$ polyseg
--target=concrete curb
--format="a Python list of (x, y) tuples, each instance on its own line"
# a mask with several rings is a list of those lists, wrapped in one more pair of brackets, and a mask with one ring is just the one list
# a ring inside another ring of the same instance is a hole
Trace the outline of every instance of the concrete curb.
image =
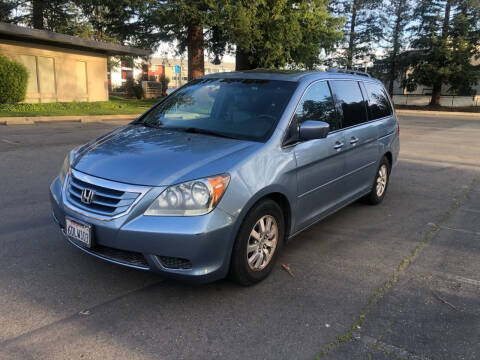
[[(86, 116), (82, 115), (64, 116), (47, 116), (25, 117), (0, 117), (0, 125), (30, 125), (38, 123), (70, 122), (77, 122), (86, 123), (112, 121), (132, 121), (142, 114), (126, 114), (124, 115), (96, 115)], [(458, 116), (474, 118), (480, 120), (480, 113), (460, 112), (436, 111), (396, 109), (396, 114), (401, 115), (437, 116), (449, 117), (454, 116)]]
[(76, 122), (89, 123), (94, 122), (117, 121), (131, 121), (135, 119), (142, 114), (126, 114), (124, 115), (103, 115), (85, 116), (81, 115), (65, 116), (48, 116), (26, 117), (0, 117), (0, 124), (7, 125), (30, 125), (38, 123), (72, 122)]
[(399, 115), (409, 115), (432, 116), (441, 116), (448, 117), (455, 116), (472, 117), (478, 119), (480, 119), (480, 113), (464, 112), (460, 112), (438, 111), (418, 110), (402, 109), (396, 109), (396, 113)]

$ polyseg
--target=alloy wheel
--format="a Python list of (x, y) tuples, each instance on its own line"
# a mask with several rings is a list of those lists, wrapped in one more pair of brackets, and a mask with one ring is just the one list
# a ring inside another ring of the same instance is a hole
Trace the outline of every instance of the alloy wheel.
[(278, 239), (278, 226), (274, 217), (270, 215), (263, 215), (256, 223), (251, 231), (247, 244), (247, 252), (246, 250), (247, 261), (250, 269), (254, 271), (259, 271), (263, 269), (268, 265), (272, 258), (276, 248)]

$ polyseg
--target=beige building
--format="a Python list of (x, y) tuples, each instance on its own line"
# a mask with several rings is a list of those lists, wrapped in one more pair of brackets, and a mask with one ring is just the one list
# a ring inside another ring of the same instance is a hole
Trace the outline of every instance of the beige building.
[(150, 51), (107, 43), (94, 41), (46, 31), (27, 28), (5, 23), (0, 23), (0, 54), (15, 60), (25, 65), (29, 73), (27, 92), (25, 102), (58, 102), (81, 101), (104, 101), (108, 99), (107, 57), (113, 55), (148, 56)]

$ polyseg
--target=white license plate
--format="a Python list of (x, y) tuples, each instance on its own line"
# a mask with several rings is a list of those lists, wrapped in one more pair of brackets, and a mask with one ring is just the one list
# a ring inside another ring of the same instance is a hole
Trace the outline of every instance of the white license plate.
[(84, 246), (91, 247), (92, 243), (92, 235), (91, 226), (89, 225), (82, 224), (66, 217), (66, 233), (68, 237), (79, 242)]

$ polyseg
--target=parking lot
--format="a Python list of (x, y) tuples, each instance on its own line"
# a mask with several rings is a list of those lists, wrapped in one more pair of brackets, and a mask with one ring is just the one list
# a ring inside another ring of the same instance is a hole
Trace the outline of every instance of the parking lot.
[[(157, 275), (123, 268), (86, 255), (66, 242), (51, 218), (48, 189), (68, 150), (120, 125), (116, 123), (63, 123), (0, 127), (0, 359), (315, 359), (480, 359), (480, 120), (467, 117), (400, 116), (401, 151), (399, 164), (393, 171), (387, 197), (380, 206), (369, 206), (360, 202), (351, 205), (299, 235), (287, 244), (274, 271), (267, 280), (253, 287), (240, 287), (226, 280), (206, 285), (196, 286), (161, 279)], [(281, 264), (289, 265), (294, 277), (281, 268)]]

